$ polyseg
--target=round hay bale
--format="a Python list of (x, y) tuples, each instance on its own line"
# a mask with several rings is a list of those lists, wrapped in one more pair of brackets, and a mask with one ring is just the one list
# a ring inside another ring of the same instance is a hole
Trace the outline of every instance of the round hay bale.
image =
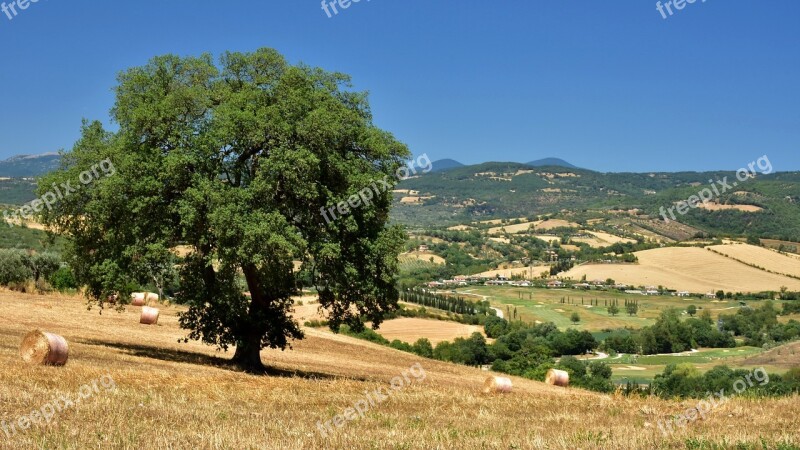
[(61, 366), (65, 365), (68, 359), (69, 350), (67, 341), (61, 336), (54, 334), (36, 330), (27, 334), (23, 340), (20, 349), (20, 355), (25, 362), (33, 364), (46, 365)]
[(131, 296), (131, 302), (132, 306), (144, 306), (145, 302), (145, 293), (132, 293)]
[(485, 380), (483, 392), (486, 394), (495, 393), (510, 393), (512, 390), (512, 383), (509, 378), (503, 377), (490, 376)]
[(146, 301), (149, 302), (157, 302), (159, 301), (159, 297), (158, 294), (152, 293), (146, 293)]
[(142, 324), (151, 325), (155, 325), (157, 324), (160, 312), (158, 308), (154, 308), (145, 306), (143, 306), (141, 311), (140, 322)]
[(545, 381), (547, 384), (562, 387), (567, 387), (569, 384), (569, 374), (565, 371), (555, 369), (551, 369), (547, 372)]

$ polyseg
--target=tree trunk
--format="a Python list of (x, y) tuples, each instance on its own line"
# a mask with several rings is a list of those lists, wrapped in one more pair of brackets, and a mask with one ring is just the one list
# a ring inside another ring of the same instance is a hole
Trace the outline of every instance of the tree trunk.
[(261, 360), (260, 354), (261, 346), (261, 340), (260, 336), (252, 335), (242, 339), (238, 344), (232, 362), (239, 368), (247, 372), (254, 373), (263, 373), (266, 369)]
[(247, 372), (256, 373), (264, 373), (266, 369), (261, 360), (260, 354), (262, 338), (266, 332), (259, 323), (260, 316), (259, 311), (263, 306), (265, 302), (265, 295), (261, 285), (256, 274), (256, 270), (252, 267), (246, 265), (243, 270), (251, 295), (251, 298), (248, 315), (247, 322), (245, 329), (237, 343), (237, 348), (232, 361), (241, 369)]

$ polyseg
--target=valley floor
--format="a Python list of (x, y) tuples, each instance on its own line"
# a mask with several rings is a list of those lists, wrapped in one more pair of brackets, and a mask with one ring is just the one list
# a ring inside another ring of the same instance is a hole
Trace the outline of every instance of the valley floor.
[[(307, 338), (286, 351), (263, 351), (262, 358), (272, 369), (272, 376), (254, 376), (233, 371), (225, 364), (228, 356), (198, 343), (177, 343), (186, 333), (177, 326), (178, 307), (163, 308), (159, 326), (139, 325), (138, 307), (123, 312), (88, 310), (82, 300), (60, 296), (45, 296), (0, 292), (0, 420), (4, 428), (16, 422), (13, 433), (0, 430), (0, 449), (60, 448), (67, 449), (102, 448), (138, 449), (175, 448), (227, 449), (388, 448), (503, 448), (711, 448), (705, 444), (717, 443), (725, 448), (741, 443), (775, 448), (778, 442), (800, 446), (800, 401), (797, 397), (773, 400), (733, 399), (701, 419), (664, 436), (657, 423), (696, 405), (697, 401), (674, 402), (603, 395), (572, 389), (557, 388), (514, 377), (514, 392), (506, 395), (483, 395), (480, 390), (488, 372), (435, 361), (320, 330), (306, 329)], [(17, 352), (24, 334), (38, 328), (65, 336), (70, 344), (70, 362), (63, 368), (25, 366)], [(76, 404), (54, 413), (49, 424), (35, 424), (26, 430), (19, 430), (20, 418), (57, 401), (63, 394), (77, 399), (92, 382), (113, 380), (116, 389), (108, 390), (101, 386)], [(318, 425), (339, 415), (353, 416), (351, 409), (377, 389), (390, 395), (354, 420), (344, 420), (324, 437)], [(398, 390), (390, 390), (391, 379), (405, 374), (407, 382)]]

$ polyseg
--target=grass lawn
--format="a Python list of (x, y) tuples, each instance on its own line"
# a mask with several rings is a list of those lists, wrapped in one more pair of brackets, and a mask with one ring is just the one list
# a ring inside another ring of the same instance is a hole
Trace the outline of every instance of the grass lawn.
[[(693, 298), (681, 298), (669, 296), (646, 296), (622, 293), (617, 291), (588, 291), (569, 289), (552, 289), (503, 286), (469, 286), (457, 289), (458, 295), (475, 300), (488, 299), (493, 306), (502, 310), (505, 315), (513, 319), (514, 308), (517, 310), (517, 318), (527, 322), (552, 322), (562, 329), (573, 327), (577, 329), (598, 332), (605, 329), (630, 328), (636, 329), (652, 325), (664, 310), (674, 308), (684, 310), (690, 305), (695, 305), (698, 309), (698, 314), (704, 309), (708, 309), (715, 320), (720, 314), (734, 314), (740, 306), (738, 301), (732, 300), (722, 301)], [(626, 300), (638, 302), (639, 310), (636, 316), (628, 316), (624, 306)], [(607, 310), (612, 301), (616, 301), (621, 312), (616, 316), (612, 317)], [(578, 312), (582, 321), (574, 325), (569, 318), (573, 312)], [(761, 302), (745, 302), (756, 307)], [(589, 305), (596, 300), (598, 306)]]
[[(610, 363), (613, 371), (612, 379), (616, 382), (624, 382), (629, 381), (649, 383), (658, 374), (662, 373), (665, 367), (670, 364), (692, 363), (703, 373), (719, 365), (726, 365), (733, 368), (739, 368), (746, 367), (741, 364), (745, 358), (764, 352), (761, 348), (753, 347), (739, 347), (728, 349), (702, 349), (695, 353), (683, 355), (654, 355), (637, 357), (630, 355), (624, 355), (618, 358), (612, 358), (605, 360)], [(771, 370), (775, 372), (784, 372), (785, 370)]]

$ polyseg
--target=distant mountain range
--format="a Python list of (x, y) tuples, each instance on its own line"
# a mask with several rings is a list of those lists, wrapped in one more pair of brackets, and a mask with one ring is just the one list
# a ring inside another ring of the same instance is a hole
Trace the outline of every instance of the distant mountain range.
[[(60, 157), (58, 153), (45, 153), (36, 155), (20, 155), (9, 158), (0, 162), (0, 177), (24, 178), (40, 176), (53, 170), (59, 167)], [(569, 168), (573, 169), (577, 167), (562, 159), (550, 157), (533, 161), (524, 164), (532, 167), (555, 166)], [(441, 172), (464, 167), (466, 165), (453, 159), (442, 159), (432, 163), (432, 172)]]
[(441, 159), (443, 160), (438, 160), (432, 163), (432, 172), (440, 172), (448, 170), (457, 168), (464, 167), (464, 164), (452, 159)]
[[(526, 165), (534, 167), (561, 167), (573, 169), (579, 168), (560, 158), (549, 157), (524, 163)], [(452, 159), (442, 159), (432, 163), (432, 172), (441, 172), (464, 167), (466, 165), (464, 164)]]
[(0, 177), (24, 178), (40, 176), (58, 168), (60, 161), (60, 155), (57, 153), (46, 153), (35, 155), (19, 155), (0, 161)]
[[(494, 219), (506, 219), (572, 212), (579, 215), (592, 211), (616, 217), (647, 217), (652, 223), (644, 226), (668, 228), (676, 222), (721, 235), (749, 235), (791, 241), (800, 238), (800, 172), (776, 172), (768, 175), (756, 174), (745, 182), (735, 182), (727, 189), (712, 188), (708, 180), (736, 180), (736, 171), (685, 172), (604, 173), (583, 169), (551, 166), (555, 161), (547, 159), (544, 167), (512, 162), (491, 162), (455, 168), (405, 180), (399, 185), (399, 189), (417, 193), (403, 195), (407, 199), (416, 196), (417, 201), (396, 202), (392, 215), (397, 222), (416, 229)], [(669, 208), (709, 191), (713, 204), (688, 208), (667, 221), (662, 219)], [(675, 230), (661, 230), (666, 237)]]
[(535, 167), (555, 166), (569, 168), (573, 169), (577, 169), (578, 167), (562, 159), (558, 158), (551, 157), (528, 162), (524, 164)]

